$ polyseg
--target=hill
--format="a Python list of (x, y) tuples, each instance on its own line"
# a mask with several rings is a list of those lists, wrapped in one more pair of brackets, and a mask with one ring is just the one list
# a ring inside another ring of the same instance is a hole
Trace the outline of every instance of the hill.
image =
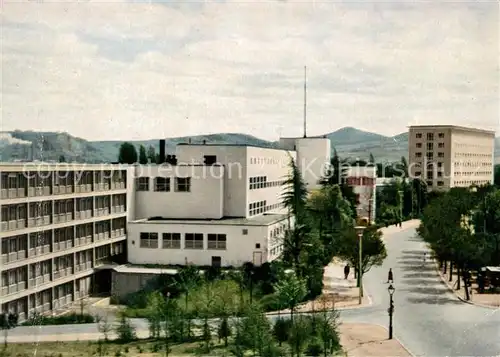
[[(28, 160), (32, 150), (34, 159), (53, 160), (57, 161), (62, 154), (69, 161), (95, 163), (116, 161), (121, 141), (88, 141), (63, 132), (12, 131), (0, 133), (0, 161)], [(367, 159), (371, 152), (377, 161), (398, 161), (403, 156), (407, 157), (408, 149), (408, 133), (402, 133), (393, 137), (389, 137), (375, 133), (367, 132), (350, 127), (346, 127), (325, 135), (332, 141), (332, 145), (341, 157), (347, 157)], [(166, 153), (174, 153), (176, 144), (186, 142), (201, 143), (205, 140), (210, 143), (233, 144), (243, 144), (267, 147), (276, 147), (277, 143), (268, 141), (249, 135), (238, 133), (221, 133), (186, 137), (166, 138)], [(131, 141), (134, 145), (154, 146), (157, 151), (159, 139), (149, 139), (151, 140)], [(496, 138), (496, 159), (500, 160), (500, 138)]]

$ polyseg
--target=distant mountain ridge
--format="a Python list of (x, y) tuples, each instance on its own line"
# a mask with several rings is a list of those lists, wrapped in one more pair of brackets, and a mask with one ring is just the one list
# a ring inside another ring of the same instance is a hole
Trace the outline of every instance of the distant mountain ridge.
[[(0, 133), (0, 161), (29, 160), (32, 150), (34, 159), (46, 161), (58, 161), (60, 156), (64, 156), (67, 161), (94, 163), (113, 162), (117, 160), (119, 147), (123, 141), (89, 141), (71, 135), (65, 132), (41, 132), (16, 130), (16, 131)], [(331, 133), (325, 134), (331, 141), (340, 156), (346, 157), (367, 159), (371, 153), (377, 161), (396, 161), (408, 156), (408, 132), (402, 133), (391, 137), (361, 130), (351, 127), (345, 127)], [(207, 143), (250, 145), (273, 148), (277, 147), (277, 143), (258, 138), (254, 136), (240, 133), (219, 133), (212, 134), (170, 138), (166, 138), (166, 153), (173, 153), (177, 144), (186, 143), (190, 140), (194, 143), (202, 143), (205, 139)], [(129, 141), (137, 147), (144, 145), (147, 149), (151, 144), (158, 153), (159, 138), (149, 140)], [(496, 158), (500, 160), (500, 138), (496, 138)]]

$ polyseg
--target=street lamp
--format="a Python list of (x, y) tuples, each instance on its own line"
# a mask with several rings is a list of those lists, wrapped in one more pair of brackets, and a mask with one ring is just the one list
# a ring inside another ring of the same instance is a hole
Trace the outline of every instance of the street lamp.
[(358, 271), (359, 291), (359, 303), (361, 306), (362, 302), (363, 293), (362, 276), (362, 241), (363, 233), (366, 227), (364, 226), (356, 226), (355, 229), (356, 233), (358, 237), (359, 244)]
[(395, 289), (392, 284), (388, 287), (388, 290), (390, 298), (390, 303), (388, 311), (389, 315), (389, 339), (392, 339), (393, 337), (393, 315), (394, 311), (393, 296)]

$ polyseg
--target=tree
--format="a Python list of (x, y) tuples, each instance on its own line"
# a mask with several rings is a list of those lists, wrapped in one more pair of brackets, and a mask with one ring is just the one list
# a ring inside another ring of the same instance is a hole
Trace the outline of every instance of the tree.
[(272, 344), (272, 336), (270, 323), (268, 319), (264, 314), (259, 306), (255, 304), (247, 306), (245, 317), (236, 323), (240, 325), (237, 329), (238, 333), (236, 337), (236, 345), (249, 349), (253, 351), (256, 356), (264, 356), (265, 351), (270, 344)]
[(375, 164), (375, 160), (373, 155), (371, 152), (369, 155), (369, 163), (371, 164)]
[(333, 355), (334, 351), (340, 349), (340, 343), (338, 331), (337, 331), (339, 323), (339, 315), (338, 311), (328, 308), (328, 303), (326, 299), (322, 299), (321, 303), (323, 304), (321, 311), (316, 316), (318, 321), (317, 325), (317, 329), (319, 338), (322, 343), (322, 349), (324, 357), (331, 355)]
[(96, 317), (96, 321), (98, 322), (98, 331), (103, 334), (104, 339), (104, 343), (109, 341), (109, 335), (111, 331), (112, 333), (113, 328), (112, 324), (109, 321), (109, 319), (107, 315), (97, 319)]
[(161, 334), (161, 324), (163, 320), (163, 314), (165, 310), (165, 301), (163, 295), (158, 291), (154, 291), (148, 295), (147, 300), (147, 310), (146, 314), (149, 325), (150, 335), (151, 338), (159, 338)]
[(495, 186), (500, 187), (500, 164), (498, 164), (494, 166), (494, 182)]
[[(186, 332), (188, 339), (191, 335), (191, 317), (189, 314), (190, 290), (199, 285), (201, 280), (199, 271), (194, 265), (188, 265), (183, 267), (179, 273), (176, 277), (175, 284), (183, 293), (183, 297), (184, 303), (184, 311), (186, 319)], [(181, 332), (182, 337), (184, 337), (184, 330), (182, 327)]]
[(148, 162), (148, 158), (147, 156), (145, 147), (141, 144), (139, 148), (139, 163), (143, 165), (147, 164)]
[[(362, 258), (361, 267), (362, 271), (358, 273), (358, 287), (359, 285), (359, 278), (364, 274), (370, 270), (372, 266), (381, 266), (387, 255), (385, 245), (382, 239), (382, 233), (379, 231), (377, 226), (367, 226), (363, 233), (362, 240)], [(347, 261), (354, 267), (359, 268), (359, 238), (353, 226), (345, 228), (339, 243), (340, 247), (339, 257)]]
[(136, 334), (135, 329), (130, 322), (130, 318), (129, 320), (125, 315), (126, 314), (121, 314), (118, 321), (117, 325), (115, 329), (119, 341), (126, 343), (130, 342), (136, 339)]
[(65, 156), (64, 155), (60, 155), (59, 158), (59, 162), (62, 163), (66, 162)]
[(0, 314), (0, 328), (4, 330), (4, 349), (7, 349), (8, 331), (9, 330), (16, 327), (18, 323), (19, 318), (17, 314), (13, 313), (2, 313), (4, 314)]
[(490, 264), (495, 266), (500, 265), (500, 190), (497, 189), (485, 195), (481, 200), (473, 217), (475, 232), (481, 232), (486, 240), (491, 252), (491, 259)]
[(133, 164), (137, 162), (138, 157), (136, 149), (134, 145), (128, 142), (125, 142), (121, 144), (119, 151), (118, 159), (119, 163), (124, 164)]
[(283, 195), (281, 196), (283, 205), (295, 218), (295, 224), (300, 225), (304, 224), (306, 210), (307, 194), (307, 190), (306, 185), (295, 161), (291, 156), (289, 159), (289, 166), (290, 172), (283, 185), (285, 186)]
[(147, 150), (147, 158), (149, 163), (158, 163), (157, 158), (158, 160), (157, 155), (154, 146), (150, 145)]
[(215, 304), (214, 309), (215, 314), (221, 319), (218, 332), (219, 338), (224, 339), (225, 346), (227, 347), (228, 343), (228, 339), (231, 334), (231, 330), (229, 324), (229, 318), (238, 312), (238, 292), (239, 288), (237, 283), (229, 280), (224, 280), (220, 281), (213, 282), (214, 289), (217, 293), (218, 298)]
[(307, 294), (306, 285), (305, 281), (299, 278), (294, 271), (285, 273), (283, 278), (275, 285), (275, 293), (279, 300), (283, 305), (290, 309), (290, 318), (293, 323), (295, 309), (299, 303), (303, 301)]
[(311, 337), (311, 326), (310, 317), (300, 316), (294, 320), (293, 320), (290, 333), (289, 339), (289, 343), (292, 351), (291, 355), (294, 356), (300, 357), (302, 351)]

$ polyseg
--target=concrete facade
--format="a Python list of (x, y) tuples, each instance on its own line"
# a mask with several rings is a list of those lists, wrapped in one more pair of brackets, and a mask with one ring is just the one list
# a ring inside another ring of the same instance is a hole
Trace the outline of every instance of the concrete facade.
[(366, 218), (373, 222), (376, 216), (376, 197), (377, 175), (377, 168), (374, 166), (352, 166), (347, 169), (345, 174), (348, 184), (353, 187), (354, 192), (358, 198), (357, 212), (359, 217)]
[(410, 126), (409, 131), (409, 173), (411, 177), (418, 177), (427, 182), (429, 190), (446, 190), (453, 187), (468, 187), (472, 185), (481, 185), (493, 183), (494, 151), (495, 132), (491, 131), (456, 126), (437, 125), (433, 126)]
[(2, 312), (18, 313), (22, 321), (34, 313), (49, 312), (63, 307), (89, 294), (95, 269), (123, 256), (125, 251), (127, 208), (127, 170), (114, 165), (84, 165), (27, 163), (23, 164), (0, 164), (0, 177), (1, 262), (0, 301)]

